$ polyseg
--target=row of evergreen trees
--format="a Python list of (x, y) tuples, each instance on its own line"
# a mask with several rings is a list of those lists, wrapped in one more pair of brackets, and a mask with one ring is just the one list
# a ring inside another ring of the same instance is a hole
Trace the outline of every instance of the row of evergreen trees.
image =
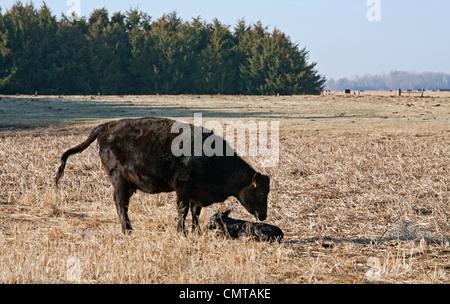
[(6, 12), (0, 11), (0, 93), (9, 94), (20, 93), (71, 94), (157, 94), (318, 94), (323, 88), (326, 79), (315, 71), (315, 63), (308, 63), (308, 52), (291, 41), (288, 36), (276, 29), (271, 32), (259, 22), (250, 26), (241, 19), (233, 29), (215, 19), (211, 24), (197, 18), (185, 23), (174, 11), (152, 22), (150, 15), (136, 9), (130, 9), (126, 13), (116, 12), (110, 17), (106, 8), (94, 10), (88, 19), (63, 16), (58, 20), (45, 4), (38, 10), (31, 4), (24, 5), (19, 2)]

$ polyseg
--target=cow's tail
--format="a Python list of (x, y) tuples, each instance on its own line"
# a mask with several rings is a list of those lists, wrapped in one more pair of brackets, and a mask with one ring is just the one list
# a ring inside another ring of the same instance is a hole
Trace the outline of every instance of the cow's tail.
[(65, 152), (64, 153), (61, 158), (61, 164), (59, 168), (58, 169), (55, 179), (55, 185), (57, 189), (58, 187), (59, 180), (63, 175), (66, 164), (68, 157), (74, 154), (79, 153), (83, 151), (94, 141), (98, 138), (99, 134), (103, 131), (105, 126), (104, 125), (100, 125), (94, 129), (86, 140), (82, 143), (70, 149)]

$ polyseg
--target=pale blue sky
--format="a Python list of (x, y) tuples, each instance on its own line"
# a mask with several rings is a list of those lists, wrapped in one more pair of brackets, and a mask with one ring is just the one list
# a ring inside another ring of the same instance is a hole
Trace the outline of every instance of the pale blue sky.
[[(367, 5), (367, 0), (280, 0), (276, 1), (260, 0), (231, 0), (223, 1), (201, 0), (164, 0), (157, 1), (123, 0), (95, 1), (79, 0), (82, 15), (87, 16), (96, 8), (106, 7), (110, 13), (127, 10), (131, 7), (138, 7), (149, 14), (154, 19), (174, 10), (185, 20), (189, 20), (193, 17), (199, 16), (208, 21), (217, 18), (222, 22), (234, 26), (239, 18), (244, 18), (249, 24), (259, 20), (271, 29), (275, 26), (290, 36), (293, 41), (310, 51), (310, 60), (318, 62), (317, 68), (319, 73), (329, 78), (368, 74), (388, 73), (392, 70), (445, 72), (450, 74), (450, 0), (379, 0), (381, 21), (369, 22), (366, 16), (371, 6)], [(46, 3), (57, 16), (67, 12), (76, 0), (47, 0)], [(1, 0), (0, 6), (5, 10), (11, 7), (16, 0)], [(39, 8), (43, 1), (34, 0), (34, 4)]]

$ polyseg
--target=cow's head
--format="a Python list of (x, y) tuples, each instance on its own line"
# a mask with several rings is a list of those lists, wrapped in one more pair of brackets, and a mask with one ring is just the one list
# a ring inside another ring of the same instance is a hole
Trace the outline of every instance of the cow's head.
[(270, 190), (270, 180), (268, 176), (255, 173), (252, 180), (250, 184), (242, 189), (239, 195), (239, 200), (249, 213), (253, 214), (258, 220), (263, 221), (267, 218), (267, 202), (268, 194)]

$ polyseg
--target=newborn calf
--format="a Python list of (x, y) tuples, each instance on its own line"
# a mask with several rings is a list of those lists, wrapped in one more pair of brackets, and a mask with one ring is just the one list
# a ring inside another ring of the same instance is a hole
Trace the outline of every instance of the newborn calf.
[(283, 237), (283, 233), (280, 228), (269, 224), (249, 222), (247, 221), (235, 219), (228, 217), (231, 211), (232, 210), (228, 210), (222, 213), (217, 213), (212, 216), (209, 222), (206, 226), (206, 228), (211, 230), (218, 229), (222, 233), (227, 236), (233, 238), (250, 238), (254, 239), (258, 241), (276, 241), (280, 242)]

